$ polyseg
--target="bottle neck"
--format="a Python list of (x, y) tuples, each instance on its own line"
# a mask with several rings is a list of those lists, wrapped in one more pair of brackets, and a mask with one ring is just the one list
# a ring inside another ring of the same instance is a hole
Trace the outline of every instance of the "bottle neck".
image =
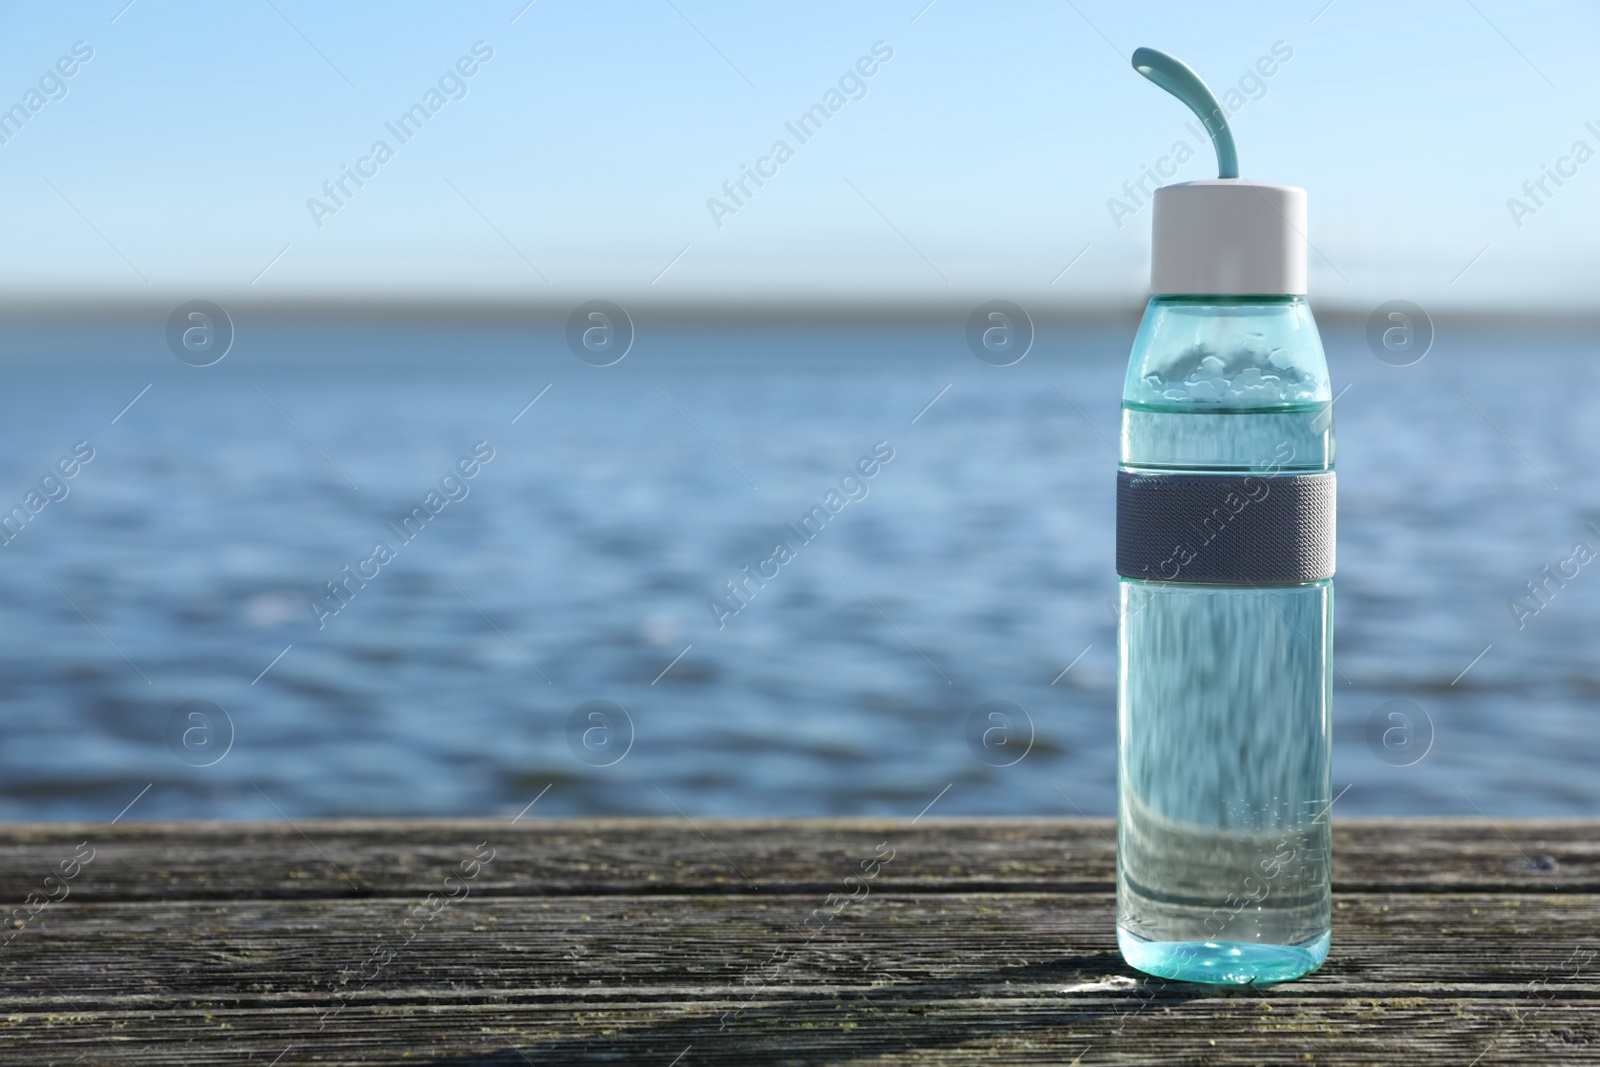
[(1305, 410), (1327, 406), (1332, 395), (1321, 341), (1305, 297), (1291, 294), (1239, 295), (1164, 294), (1151, 297), (1133, 347), (1123, 393), (1124, 405), (1154, 410), (1207, 411), (1242, 409)]

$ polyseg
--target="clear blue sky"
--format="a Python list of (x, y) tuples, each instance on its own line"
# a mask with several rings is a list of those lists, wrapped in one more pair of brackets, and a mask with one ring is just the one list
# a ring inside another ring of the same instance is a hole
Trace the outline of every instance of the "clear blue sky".
[[(1126, 54), (1145, 44), (1180, 55), (1222, 92), (1280, 43), (1293, 51), (1234, 118), (1244, 176), (1310, 188), (1315, 296), (1354, 306), (1394, 298), (1473, 305), (1592, 304), (1600, 235), (1600, 158), (1586, 163), (1517, 228), (1505, 202), (1583, 140), (1600, 153), (1600, 64), (1600, 14), (1580, 4), (1489, 1), (1142, 4), (1098, 0), (995, 4), (965, 0), (743, 4), (725, 0), (565, 0), (327, 5), (303, 0), (134, 0), (0, 8), (0, 109), (23, 103), (44, 77), (49, 98), (0, 147), (0, 268), (8, 296), (376, 294), (717, 297), (1054, 295), (1065, 301), (1135, 298), (1147, 271), (1148, 209), (1115, 226), (1106, 201), (1188, 134), (1183, 109), (1131, 71)], [(387, 128), (480, 41), (493, 50), (416, 135), (403, 145)], [(893, 52), (806, 144), (785, 129), (881, 43)], [(719, 227), (706, 203), (782, 139), (795, 153)], [(377, 172), (317, 226), (306, 203), (347, 165)], [(94, 54), (59, 84), (46, 75), (81, 40)], [(1179, 180), (1210, 176), (1208, 147), (1179, 170)], [(385, 163), (360, 162), (381, 139), (395, 152)]]

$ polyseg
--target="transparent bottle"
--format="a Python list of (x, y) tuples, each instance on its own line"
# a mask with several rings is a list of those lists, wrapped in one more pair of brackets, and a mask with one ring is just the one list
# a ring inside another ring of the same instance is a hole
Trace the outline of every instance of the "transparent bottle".
[(1132, 56), (1134, 69), (1185, 103), (1204, 124), (1217, 153), (1218, 178), (1160, 187), (1152, 197), (1151, 293), (1125, 381), (1117, 494), (1117, 569), (1119, 576), (1118, 944), (1125, 959), (1141, 971), (1177, 979), (1223, 983), (1279, 982), (1309, 973), (1325, 960), (1330, 944), (1330, 684), (1335, 523), (1331, 397), (1324, 353), (1306, 302), (1307, 201), (1304, 188), (1243, 180), (1226, 114), (1196, 72), (1164, 53), (1141, 47)]
[[(1144, 972), (1184, 980), (1245, 983), (1296, 979), (1324, 962), (1330, 942), (1330, 805), (1332, 581), (1212, 583), (1184, 574), (1181, 553), (1147, 578), (1120, 577), (1119, 645), (1118, 942), (1125, 960)], [(1150, 301), (1130, 359), (1122, 406), (1121, 471), (1143, 475), (1246, 474), (1268, 491), (1305, 472), (1332, 471), (1333, 459), (1329, 378), (1319, 336), (1303, 296), (1157, 295)], [(1226, 522), (1218, 529), (1201, 529), (1184, 542), (1198, 561), (1230, 536)]]

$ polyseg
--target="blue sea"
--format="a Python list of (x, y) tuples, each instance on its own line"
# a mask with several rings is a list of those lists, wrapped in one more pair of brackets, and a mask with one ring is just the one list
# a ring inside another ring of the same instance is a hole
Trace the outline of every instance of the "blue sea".
[[(575, 358), (560, 323), (262, 315), (237, 317), (232, 349), (214, 366), (190, 366), (167, 349), (164, 315), (16, 320), (0, 339), (0, 508), (11, 516), (0, 552), (0, 817), (17, 820), (162, 819), (514, 814), (536, 799), (538, 815), (1111, 814), (1115, 801), (1113, 497), (1119, 393), (1133, 323), (1041, 326), (1025, 359), (1001, 368), (973, 357), (961, 324), (638, 323), (626, 358), (601, 368)], [(1444, 324), (1426, 359), (1401, 368), (1375, 358), (1358, 324), (1324, 329), (1334, 381), (1339, 489), (1334, 782), (1340, 814), (1593, 815), (1600, 807), (1600, 565), (1576, 562), (1578, 544), (1600, 551), (1600, 352), (1584, 335)]]

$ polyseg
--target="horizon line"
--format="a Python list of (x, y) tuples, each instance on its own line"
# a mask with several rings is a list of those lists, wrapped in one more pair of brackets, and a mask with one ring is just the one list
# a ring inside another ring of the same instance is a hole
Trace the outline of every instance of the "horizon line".
[[(614, 293), (608, 297), (634, 317), (686, 324), (906, 324), (964, 319), (983, 303), (1007, 298), (1000, 294), (947, 295), (934, 299), (899, 296), (719, 297), (699, 296), (675, 299)], [(220, 293), (206, 297), (229, 312), (255, 318), (431, 321), (530, 322), (564, 321), (578, 306), (608, 294), (561, 298), (545, 294), (526, 300), (511, 294), (484, 295), (397, 292), (393, 294), (353, 293), (335, 296), (318, 293), (272, 295)], [(193, 292), (150, 295), (103, 294), (91, 296), (0, 296), (0, 320), (50, 319), (58, 325), (64, 312), (103, 320), (166, 314), (197, 296)], [(1430, 317), (1460, 323), (1474, 322), (1600, 328), (1600, 305), (1492, 306), (1466, 301), (1423, 308)], [(1099, 299), (1036, 299), (1040, 294), (1016, 293), (1011, 299), (1033, 319), (1061, 323), (1121, 323), (1142, 315), (1149, 296)], [(1320, 322), (1343, 325), (1365, 320), (1382, 304), (1339, 300), (1325, 302), (1310, 296), (1311, 311)]]

